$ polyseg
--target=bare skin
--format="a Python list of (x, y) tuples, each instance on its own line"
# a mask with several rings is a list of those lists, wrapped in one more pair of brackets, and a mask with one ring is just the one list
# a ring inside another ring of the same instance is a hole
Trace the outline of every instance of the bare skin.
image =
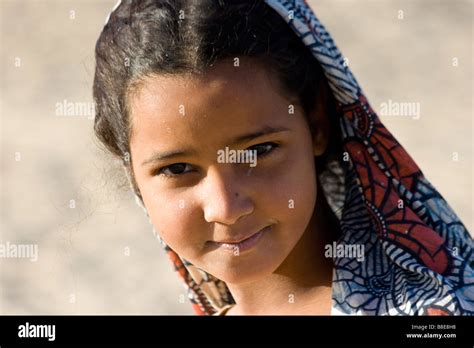
[[(183, 258), (225, 282), (237, 303), (228, 314), (330, 314), (332, 261), (325, 258), (323, 250), (331, 229), (327, 220), (328, 207), (323, 196), (318, 194), (314, 157), (322, 154), (327, 146), (328, 122), (319, 105), (310, 116), (315, 119), (318, 126), (316, 132), (311, 132), (302, 110), (294, 99), (281, 91), (276, 80), (266, 69), (250, 60), (244, 60), (240, 67), (234, 67), (230, 61), (221, 61), (204, 75), (150, 76), (129, 95), (132, 130), (130, 142), (132, 165), (137, 184), (152, 222), (164, 241)], [(259, 150), (258, 161), (254, 169), (243, 163), (218, 163), (217, 152), (226, 148)], [(269, 227), (252, 247), (242, 252), (230, 252), (219, 246), (218, 242), (236, 241), (253, 235), (265, 227)], [(262, 130), (271, 131), (235, 144), (235, 138)], [(172, 152), (182, 149), (189, 153), (165, 159), (157, 159), (166, 152)], [(289, 113), (290, 105), (294, 105), (294, 114)]]
[[(272, 277), (241, 286), (234, 287), (228, 284), (236, 303), (227, 313), (227, 315), (292, 315), (296, 314), (305, 315), (329, 315), (331, 311), (332, 289), (332, 261), (324, 257), (323, 249), (325, 244), (333, 242), (329, 237), (330, 231), (322, 229), (332, 228), (324, 219), (323, 213), (327, 213), (329, 208), (323, 197), (319, 196), (313, 216), (304, 234), (285, 261), (274, 273)], [(279, 279), (278, 291), (267, 292), (278, 277)]]

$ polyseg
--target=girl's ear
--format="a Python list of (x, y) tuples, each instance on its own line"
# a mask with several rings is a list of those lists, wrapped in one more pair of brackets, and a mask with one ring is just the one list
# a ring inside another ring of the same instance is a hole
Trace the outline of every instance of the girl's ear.
[(329, 139), (330, 130), (328, 98), (328, 91), (327, 87), (323, 78), (318, 87), (318, 92), (313, 109), (309, 116), (310, 118), (310, 124), (314, 125), (311, 129), (312, 133), (313, 147), (314, 156), (321, 156), (325, 151), (327, 147)]

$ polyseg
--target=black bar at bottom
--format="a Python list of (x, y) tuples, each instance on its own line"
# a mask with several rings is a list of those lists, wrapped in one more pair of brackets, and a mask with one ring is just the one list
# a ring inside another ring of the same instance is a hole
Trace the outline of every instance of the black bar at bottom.
[(0, 316), (0, 347), (5, 348), (17, 345), (52, 346), (60, 344), (123, 344), (134, 346), (145, 344), (181, 343), (190, 344), (278, 344), (292, 345), (305, 343), (344, 344), (379, 344), (446, 345), (451, 347), (457, 345), (473, 347), (474, 341), (474, 317), (390, 317), (294, 316), (290, 317), (274, 316), (231, 317), (163, 316), (23, 316)]

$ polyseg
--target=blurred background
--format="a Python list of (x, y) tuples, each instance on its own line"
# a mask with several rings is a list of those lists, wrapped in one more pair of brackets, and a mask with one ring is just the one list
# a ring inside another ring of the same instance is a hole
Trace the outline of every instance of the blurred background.
[[(93, 134), (92, 84), (94, 71), (94, 47), (108, 14), (116, 4), (116, 0), (0, 0), (0, 84), (0, 148), (1, 152), (0, 193), (0, 243), (38, 244), (38, 261), (22, 258), (0, 258), (0, 314), (193, 314), (182, 284), (174, 272), (141, 208), (136, 205), (120, 166), (98, 146)], [(378, 112), (390, 103), (415, 102), (420, 108), (417, 116), (380, 115), (382, 121), (412, 156), (428, 178), (447, 200), (471, 232), (473, 225), (473, 110), (472, 1), (452, 0), (314, 0), (308, 2), (335, 40), (374, 109)], [(74, 103), (77, 109), (68, 113), (68, 103)]]

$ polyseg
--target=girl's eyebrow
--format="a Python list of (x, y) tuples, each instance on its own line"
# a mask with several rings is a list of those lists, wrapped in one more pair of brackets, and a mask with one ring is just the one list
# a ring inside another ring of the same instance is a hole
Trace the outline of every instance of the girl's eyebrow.
[[(288, 128), (284, 127), (280, 127), (264, 126), (263, 128), (255, 132), (239, 136), (233, 139), (228, 146), (235, 146), (249, 141), (253, 139), (267, 135), (283, 132), (292, 131)], [(174, 150), (161, 153), (154, 152), (151, 157), (144, 161), (141, 165), (143, 166), (153, 162), (166, 160), (178, 157), (183, 157), (195, 155), (198, 153), (194, 150)]]
[(290, 131), (290, 129), (285, 127), (264, 126), (263, 128), (259, 130), (252, 133), (236, 137), (231, 141), (230, 142), (230, 146), (233, 146), (241, 144), (249, 141), (256, 138), (266, 135), (283, 132)]

